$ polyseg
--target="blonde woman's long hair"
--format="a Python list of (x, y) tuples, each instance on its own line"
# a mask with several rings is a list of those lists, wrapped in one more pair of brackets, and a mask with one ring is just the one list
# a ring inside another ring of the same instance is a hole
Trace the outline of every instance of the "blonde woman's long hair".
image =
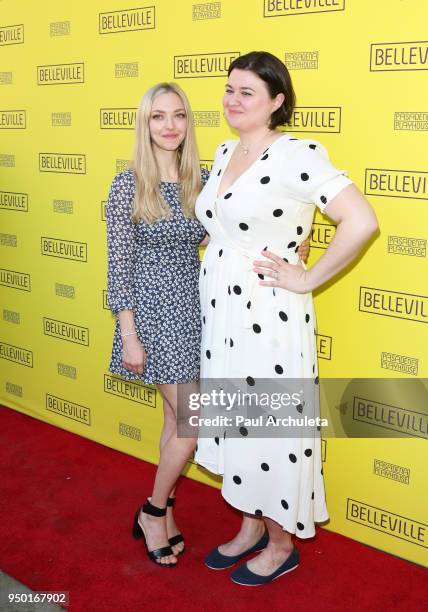
[(162, 82), (149, 89), (141, 99), (136, 118), (136, 134), (133, 161), (131, 165), (135, 179), (135, 192), (132, 216), (132, 221), (137, 224), (141, 219), (146, 223), (151, 224), (162, 218), (171, 219), (171, 209), (162, 196), (159, 188), (160, 178), (159, 170), (152, 147), (149, 126), (150, 117), (153, 103), (156, 97), (165, 93), (174, 93), (179, 96), (183, 104), (187, 118), (187, 129), (185, 137), (178, 151), (178, 175), (181, 205), (184, 215), (189, 218), (195, 218), (195, 201), (201, 189), (201, 174), (191, 107), (184, 91), (175, 83)]

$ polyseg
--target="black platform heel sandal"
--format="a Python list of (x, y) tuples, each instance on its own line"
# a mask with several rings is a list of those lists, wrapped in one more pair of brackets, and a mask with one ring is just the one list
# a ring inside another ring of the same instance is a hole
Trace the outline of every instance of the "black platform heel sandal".
[(148, 499), (141, 508), (137, 510), (134, 519), (132, 534), (135, 539), (144, 538), (147, 554), (150, 559), (158, 566), (169, 568), (177, 566), (177, 563), (161, 563), (157, 560), (170, 555), (175, 556), (170, 545), (151, 551), (148, 550), (146, 535), (143, 528), (138, 521), (140, 510), (143, 512), (152, 516), (161, 517), (166, 515), (166, 508), (160, 508), (152, 504)]
[[(184, 543), (184, 539), (181, 533), (180, 533), (168, 539), (170, 546), (174, 546), (182, 542)], [(167, 506), (169, 507), (173, 507), (175, 503), (175, 497), (168, 497), (167, 502)], [(183, 549), (174, 556), (176, 556), (180, 555), (184, 552), (185, 548), (183, 546)]]

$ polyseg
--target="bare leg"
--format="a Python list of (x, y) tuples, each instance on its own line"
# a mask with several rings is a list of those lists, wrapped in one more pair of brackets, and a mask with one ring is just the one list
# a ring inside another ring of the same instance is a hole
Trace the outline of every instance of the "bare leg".
[[(169, 437), (165, 439), (161, 451), (159, 464), (156, 475), (152, 497), (152, 503), (157, 506), (164, 507), (168, 497), (175, 486), (176, 482), (189, 458), (194, 450), (196, 445), (196, 438), (178, 438), (176, 427)], [(158, 385), (162, 394), (174, 411), (175, 416), (177, 409), (177, 385)]]
[(269, 541), (268, 546), (255, 557), (247, 562), (247, 566), (253, 573), (264, 576), (271, 574), (282, 565), (292, 552), (293, 546), (291, 535), (289, 532), (283, 530), (282, 526), (277, 523), (273, 520), (265, 517), (264, 521), (269, 532)]
[[(161, 453), (165, 444), (172, 434), (176, 432), (176, 417), (173, 409), (166, 398), (164, 397), (163, 405), (164, 417), (163, 427), (160, 439), (160, 449)], [(167, 527), (167, 536), (170, 538), (180, 533), (174, 519), (172, 507), (167, 507), (166, 521)], [(184, 549), (184, 542), (180, 542), (172, 547), (173, 552), (176, 556)], [(169, 497), (174, 497), (175, 491), (175, 485), (169, 494)]]
[(240, 529), (236, 536), (230, 541), (218, 547), (220, 553), (229, 556), (234, 556), (240, 554), (258, 542), (262, 536), (265, 530), (263, 519), (256, 517), (252, 515), (244, 514)]
[[(162, 508), (166, 506), (168, 496), (174, 488), (177, 480), (183, 468), (194, 449), (196, 444), (196, 438), (177, 438), (176, 428), (170, 431), (163, 432), (162, 447), (151, 500), (152, 504)], [(147, 538), (147, 544), (150, 551), (168, 545), (167, 524), (165, 517), (156, 517), (140, 512), (139, 520), (144, 527)], [(157, 386), (176, 416), (177, 402), (177, 385), (159, 385)], [(175, 555), (160, 558), (160, 563), (177, 563)]]

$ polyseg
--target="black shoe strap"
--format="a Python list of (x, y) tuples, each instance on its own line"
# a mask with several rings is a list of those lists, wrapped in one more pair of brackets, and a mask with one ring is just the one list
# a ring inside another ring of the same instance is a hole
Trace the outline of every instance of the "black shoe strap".
[(148, 500), (146, 500), (146, 501), (142, 507), (142, 511), (147, 514), (158, 517), (161, 517), (166, 515), (166, 507), (164, 508), (160, 508), (156, 506), (155, 506)]

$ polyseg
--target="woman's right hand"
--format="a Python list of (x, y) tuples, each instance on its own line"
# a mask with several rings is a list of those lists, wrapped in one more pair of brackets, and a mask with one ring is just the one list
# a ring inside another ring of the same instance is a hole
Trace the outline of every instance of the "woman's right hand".
[(147, 354), (142, 344), (136, 335), (130, 335), (122, 338), (123, 344), (122, 363), (125, 368), (135, 373), (142, 374), (144, 369), (147, 358)]

